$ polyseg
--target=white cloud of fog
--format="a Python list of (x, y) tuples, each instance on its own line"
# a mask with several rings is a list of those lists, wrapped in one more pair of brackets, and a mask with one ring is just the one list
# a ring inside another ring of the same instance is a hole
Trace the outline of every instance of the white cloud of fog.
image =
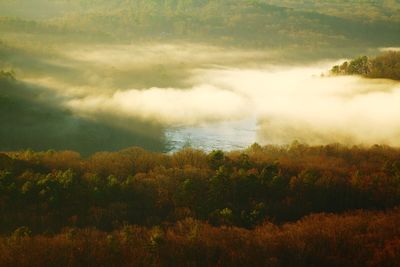
[[(153, 65), (161, 62), (168, 68), (178, 68), (180, 62), (191, 66), (183, 68), (190, 81), (188, 88), (159, 87), (120, 89), (113, 87), (108, 88), (106, 80), (99, 74), (98, 82), (90, 80), (86, 85), (78, 86), (49, 77), (36, 78), (36, 83), (55, 88), (68, 99), (67, 104), (77, 115), (95, 118), (114, 116), (125, 119), (139, 118), (160, 123), (168, 127), (203, 125), (212, 122), (225, 122), (239, 120), (257, 122), (257, 141), (261, 143), (289, 143), (295, 140), (312, 144), (322, 144), (336, 142), (351, 144), (368, 144), (381, 143), (400, 146), (400, 83), (387, 80), (364, 79), (359, 77), (324, 77), (320, 75), (339, 62), (329, 62), (311, 67), (278, 67), (266, 61), (270, 54), (254, 51), (226, 50), (203, 46), (184, 45), (136, 46), (123, 46), (92, 48), (67, 51), (65, 55), (78, 62), (85, 62), (86, 67), (97, 66), (90, 73), (100, 70), (106, 71), (112, 66), (128, 73), (136, 67), (140, 68), (147, 64)], [(137, 74), (131, 79), (140, 79)]]
[(185, 90), (169, 88), (152, 88), (145, 90), (137, 90), (117, 91), (111, 97), (107, 96), (91, 96), (81, 99), (76, 99), (69, 102), (69, 104), (74, 110), (87, 111), (95, 113), (99, 112), (104, 113), (114, 113), (123, 116), (131, 116), (156, 121), (163, 124), (172, 125), (192, 125), (205, 122), (238, 119), (246, 114), (246, 110), (249, 105), (245, 99), (236, 93), (231, 91), (225, 90), (209, 85), (200, 85), (200, 86)]
[(192, 65), (207, 64), (205, 65), (218, 64), (248, 63), (263, 59), (275, 57), (279, 53), (276, 51), (271, 51), (267, 53), (265, 51), (249, 50), (243, 50), (230, 48), (228, 52), (226, 48), (206, 45), (185, 43), (179, 44), (149, 44), (145, 45), (141, 44), (123, 45), (103, 45), (82, 47), (78, 49), (74, 46), (66, 52), (68, 56), (73, 59), (85, 62), (100, 64), (104, 66), (124, 68), (134, 67), (138, 67), (142, 68), (149, 65), (160, 64), (183, 64)]
[(213, 121), (223, 121), (255, 117), (258, 121), (258, 141), (264, 143), (289, 143), (294, 140), (315, 144), (338, 142), (350, 144), (365, 144), (382, 143), (400, 146), (400, 84), (394, 81), (365, 79), (357, 77), (322, 77), (318, 74), (330, 67), (332, 63), (313, 68), (295, 68), (225, 69), (203, 69), (195, 72), (193, 79), (197, 86), (188, 89), (154, 88), (143, 90), (116, 91), (112, 96), (90, 96), (74, 100), (69, 103), (74, 109), (85, 113), (110, 112), (125, 116), (132, 116), (161, 122), (167, 125), (193, 125)]
[(400, 83), (386, 80), (374, 80), (355, 77), (322, 77), (317, 74), (329, 68), (331, 64), (318, 68), (295, 68), (287, 70), (270, 71), (266, 70), (232, 70), (221, 72), (216, 72), (211, 75), (216, 83), (226, 86), (252, 100), (250, 108), (256, 115), (259, 121), (259, 129), (258, 134), (260, 142), (287, 143), (296, 140), (313, 144), (340, 142), (350, 144), (364, 144), (383, 143), (393, 145), (400, 145)]
[(379, 50), (383, 52), (392, 51), (400, 51), (400, 47), (383, 47), (379, 49)]

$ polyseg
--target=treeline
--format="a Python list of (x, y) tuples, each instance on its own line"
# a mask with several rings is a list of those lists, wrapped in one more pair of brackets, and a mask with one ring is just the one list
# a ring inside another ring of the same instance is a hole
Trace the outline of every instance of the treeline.
[[(46, 39), (49, 35), (60, 38), (66, 33), (68, 41), (87, 40), (113, 42), (117, 41), (132, 42), (153, 40), (157, 41), (180, 40), (258, 47), (276, 47), (289, 46), (295, 48), (342, 47), (347, 48), (357, 46), (367, 47), (371, 46), (394, 45), (399, 41), (398, 32), (400, 21), (396, 7), (389, 8), (380, 3), (347, 3), (345, 10), (342, 3), (323, 3), (315, 6), (305, 3), (285, 4), (275, 1), (221, 0), (217, 1), (201, 0), (190, 1), (182, 0), (147, 0), (111, 1), (97, 0), (91, 1), (81, 0), (71, 1), (63, 1), (65, 10), (59, 16), (53, 17), (55, 12), (49, 12), (47, 19), (41, 20), (31, 20), (38, 11), (32, 10), (32, 16), (22, 17), (0, 17), (0, 30), (5, 33), (26, 32), (43, 33), (41, 37)], [(8, 7), (12, 15), (13, 8), (18, 11), (24, 3), (16, 3)], [(359, 14), (354, 16), (356, 9)]]
[(350, 61), (346, 61), (340, 65), (336, 65), (331, 69), (331, 73), (335, 75), (361, 75), (370, 78), (386, 78), (396, 80), (400, 80), (400, 51), (388, 51), (374, 58), (370, 58), (366, 56), (362, 56), (354, 59)]
[[(397, 32), (400, 27), (400, 21), (395, 19), (397, 13), (386, 9), (377, 12), (379, 17), (376, 21), (364, 17), (358, 18), (339, 17), (335, 14), (320, 14), (320, 8), (305, 11), (300, 8), (289, 8), (259, 0), (249, 1), (244, 0), (236, 1), (227, 0), (217, 1), (209, 1), (205, 0), (191, 1), (174, 0), (170, 1), (160, 0), (146, 1), (135, 0), (122, 2), (98, 1), (83, 1), (90, 12), (71, 13), (59, 19), (50, 20), (49, 24), (68, 29), (84, 29), (96, 33), (101, 32), (113, 39), (118, 39), (135, 41), (140, 40), (180, 40), (206, 42), (255, 47), (276, 47), (287, 46), (315, 48), (322, 47), (336, 47), (343, 46), (347, 47), (368, 45), (372, 46), (394, 44), (398, 42)], [(384, 14), (391, 14), (392, 21), (383, 21)], [(362, 5), (354, 4), (359, 7)]]
[(20, 228), (11, 235), (0, 237), (0, 266), (41, 266), (242, 266), (299, 267), (314, 266), (337, 267), (396, 267), (400, 261), (400, 232), (398, 228), (400, 217), (400, 209), (395, 209), (385, 213), (377, 212), (354, 212), (341, 215), (324, 214), (312, 215), (297, 222), (278, 226), (267, 222), (251, 230), (233, 227), (215, 227), (210, 224), (191, 219), (185, 219), (174, 224), (157, 227), (124, 226), (117, 230), (107, 233), (92, 228), (86, 229), (67, 228), (55, 235), (44, 234), (32, 236), (26, 228)]
[(338, 144), (313, 147), (296, 143), (288, 146), (262, 146), (255, 144), (243, 151), (224, 152), (217, 150), (209, 153), (189, 148), (170, 154), (150, 152), (136, 147), (116, 152), (100, 152), (85, 158), (73, 151), (51, 151), (41, 152), (25, 151), (0, 153), (0, 266), (273, 266), (375, 266), (396, 266), (400, 260), (400, 232), (398, 226), (400, 213), (400, 149), (376, 145), (368, 148), (342, 146)]
[(8, 234), (20, 227), (26, 227), (34, 233), (54, 233), (65, 227), (92, 227), (107, 231), (131, 224), (150, 226), (174, 222), (187, 218), (193, 218), (208, 222), (213, 225), (227, 225), (252, 228), (268, 220), (275, 223), (282, 223), (297, 220), (312, 213), (323, 212), (339, 213), (356, 209), (387, 210), (400, 204), (400, 150), (384, 146), (374, 146), (370, 148), (350, 147), (335, 145), (312, 147), (295, 143), (286, 147), (268, 146), (262, 147), (256, 144), (244, 151), (231, 152), (215, 151), (208, 153), (188, 148), (173, 154), (149, 152), (139, 148), (131, 148), (117, 152), (101, 152), (84, 159), (77, 152), (67, 151), (60, 152), (50, 151), (37, 153), (30, 151), (2, 153), (0, 159), (0, 231)]

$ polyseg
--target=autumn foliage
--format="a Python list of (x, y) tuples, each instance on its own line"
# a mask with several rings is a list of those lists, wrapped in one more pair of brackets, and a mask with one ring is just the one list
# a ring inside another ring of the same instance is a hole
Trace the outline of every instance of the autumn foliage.
[(260, 146), (255, 144), (243, 151), (213, 151), (209, 153), (189, 148), (170, 154), (150, 152), (139, 148), (131, 148), (116, 152), (101, 152), (85, 158), (73, 151), (60, 151), (34, 152), (30, 151), (10, 152), (0, 154), (0, 266), (42, 266), (46, 265), (77, 266), (338, 266), (395, 266), (400, 260), (400, 233), (398, 229), (400, 196), (400, 150), (386, 146), (358, 147), (347, 147), (336, 144), (324, 146), (310, 146), (294, 143), (289, 146)]
[(362, 56), (345, 62), (340, 65), (334, 66), (331, 70), (331, 74), (338, 75), (361, 75), (365, 77), (372, 78), (383, 78), (396, 80), (400, 80), (400, 51), (388, 51), (378, 56), (373, 58), (369, 58), (366, 56)]
[(0, 238), (0, 266), (273, 266), (368, 266), (372, 267), (397, 266), (400, 261), (400, 232), (398, 228), (400, 212), (397, 208), (386, 213), (376, 212), (354, 212), (341, 215), (324, 214), (312, 215), (294, 223), (288, 223), (281, 226), (265, 223), (251, 230), (234, 227), (214, 227), (207, 223), (188, 218), (174, 224), (155, 227), (124, 226), (112, 232), (103, 232), (92, 228), (86, 229), (66, 228), (56, 235), (43, 234), (31, 236), (22, 229), (9, 236)]

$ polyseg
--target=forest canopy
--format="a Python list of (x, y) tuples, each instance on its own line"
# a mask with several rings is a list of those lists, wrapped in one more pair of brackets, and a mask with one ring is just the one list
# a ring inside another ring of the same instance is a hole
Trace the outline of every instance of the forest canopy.
[(388, 51), (380, 55), (372, 58), (365, 56), (359, 57), (349, 61), (346, 61), (340, 65), (336, 65), (331, 69), (331, 73), (335, 75), (359, 75), (370, 78), (383, 78), (396, 80), (400, 80), (400, 51)]
[(206, 221), (214, 225), (232, 225), (248, 228), (252, 228), (268, 220), (278, 224), (299, 219), (312, 213), (325, 212), (338, 213), (360, 209), (385, 211), (400, 204), (400, 150), (385, 146), (374, 146), (369, 148), (355, 147), (349, 148), (341, 145), (309, 146), (294, 143), (289, 146), (261, 146), (256, 144), (243, 151), (224, 152), (217, 150), (208, 153), (189, 148), (170, 154), (151, 152), (135, 147), (115, 152), (99, 152), (87, 158), (82, 158), (79, 153), (71, 151), (58, 151), (36, 152), (28, 151), (1, 153), (0, 163), (1, 213), (1, 232), (8, 233), (23, 225), (35, 233), (56, 232), (65, 227), (95, 227), (108, 232), (125, 224), (134, 224), (150, 226), (166, 222), (175, 222), (186, 217)]
[(106, 264), (112, 266), (130, 266), (134, 264), (146, 266), (186, 266), (190, 263), (202, 266), (250, 266), (308, 266), (313, 265), (336, 266), (396, 266), (399, 259), (400, 238), (398, 228), (400, 196), (400, 150), (384, 146), (350, 148), (335, 144), (315, 147), (294, 143), (290, 146), (262, 146), (255, 144), (243, 151), (228, 152), (220, 151), (205, 152), (189, 148), (170, 154), (154, 153), (135, 147), (115, 152), (100, 152), (86, 158), (74, 151), (51, 151), (41, 152), (25, 151), (0, 153), (0, 162), (0, 266), (41, 266), (48, 263), (59, 262), (61, 266)]
[[(185, 40), (257, 47), (282, 47), (280, 46), (317, 48), (321, 46), (326, 48), (341, 47), (348, 49), (355, 44), (360, 48), (381, 45), (394, 46), (399, 42), (398, 32), (400, 25), (399, 4), (394, 1), (370, 1), (360, 4), (356, 2), (342, 3), (343, 2), (308, 1), (301, 3), (289, 1), (257, 0), (253, 1), (243, 0), (238, 1), (226, 0), (215, 1), (201, 0), (190, 1), (182, 0), (169, 0), (89, 1), (76, 0), (68, 1), (19, 0), (0, 3), (2, 17), (0, 21), (0, 30), (15, 34), (27, 32), (39, 34), (46, 38), (49, 34), (62, 39), (72, 37), (76, 40), (116, 42), (116, 40), (127, 41), (154, 40)], [(21, 12), (20, 5), (43, 5), (42, 12), (35, 9), (27, 9)]]

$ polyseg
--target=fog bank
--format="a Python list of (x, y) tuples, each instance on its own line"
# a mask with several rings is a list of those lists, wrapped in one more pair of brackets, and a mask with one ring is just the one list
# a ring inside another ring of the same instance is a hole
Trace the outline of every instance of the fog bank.
[(101, 113), (113, 114), (124, 117), (136, 117), (157, 122), (168, 127), (204, 125), (211, 122), (224, 122), (256, 117), (257, 124), (257, 142), (264, 143), (285, 144), (296, 140), (311, 144), (322, 144), (336, 142), (348, 144), (373, 144), (377, 143), (400, 146), (400, 84), (394, 81), (366, 79), (354, 76), (342, 77), (330, 77), (322, 74), (336, 62), (330, 62), (310, 67), (281, 67), (261, 66), (254, 68), (214, 67), (193, 69), (189, 78), (193, 86), (188, 88), (134, 88), (126, 90), (117, 90), (110, 95), (90, 95), (70, 100), (67, 105), (80, 114), (92, 115)]

